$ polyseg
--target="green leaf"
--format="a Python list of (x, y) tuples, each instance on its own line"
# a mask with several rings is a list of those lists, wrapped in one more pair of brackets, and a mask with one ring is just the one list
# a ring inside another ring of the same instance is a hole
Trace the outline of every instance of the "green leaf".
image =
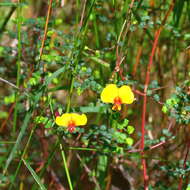
[(28, 162), (26, 160), (22, 159), (25, 165), (28, 169), (36, 182), (39, 186), (41, 190), (47, 190), (45, 187), (36, 173), (32, 168)]
[(63, 20), (62, 22), (62, 19), (58, 18), (59, 19), (55, 19), (55, 25), (57, 26), (61, 24), (62, 24)]
[(38, 82), (36, 78), (32, 77), (29, 79), (29, 84), (32, 86), (34, 86), (38, 84)]
[(46, 118), (42, 116), (37, 116), (34, 120), (35, 123), (37, 124), (44, 123), (44, 122)]
[(127, 125), (127, 130), (128, 134), (132, 134), (134, 131), (135, 130), (134, 127), (129, 125), (128, 127)]
[(81, 87), (78, 87), (77, 90), (77, 94), (80, 96), (82, 94), (83, 90), (82, 91)]
[(55, 31), (51, 30), (47, 32), (47, 36), (50, 37), (55, 33), (53, 32)]
[(190, 112), (190, 106), (186, 106), (185, 105), (184, 110)]
[(159, 102), (160, 100), (160, 98), (158, 94), (155, 94), (153, 97), (155, 101)]
[(116, 152), (120, 154), (123, 154), (124, 152), (123, 147), (116, 147)]
[(190, 190), (190, 185), (189, 183), (186, 189), (186, 190)]
[(53, 124), (51, 120), (47, 120), (49, 121), (45, 124), (45, 128), (50, 128), (54, 125)]
[(99, 106), (90, 106), (80, 107), (80, 111), (84, 113), (105, 113), (107, 108), (107, 106), (105, 105), (101, 105)]
[(3, 119), (8, 117), (8, 113), (3, 111), (0, 111), (0, 119)]
[(172, 135), (168, 129), (163, 129), (162, 131), (164, 135), (168, 136), (168, 137), (172, 136)]
[(184, 36), (184, 40), (189, 40), (190, 38), (190, 34), (185, 34)]
[(130, 146), (132, 146), (134, 142), (135, 141), (131, 138), (130, 137), (126, 138), (126, 143)]
[(2, 46), (0, 46), (0, 56), (3, 56), (4, 50), (5, 48)]
[(127, 135), (121, 132), (115, 131), (113, 133), (113, 137), (117, 142), (123, 144), (121, 143), (125, 143), (126, 136)]
[(6, 104), (10, 104), (15, 102), (15, 94), (13, 94), (9, 96), (5, 96), (4, 99), (4, 103)]
[(127, 120), (126, 118), (123, 123), (123, 125), (127, 126), (129, 122), (128, 118)]
[(165, 113), (168, 111), (167, 105), (166, 107), (165, 104), (162, 108), (162, 112)]

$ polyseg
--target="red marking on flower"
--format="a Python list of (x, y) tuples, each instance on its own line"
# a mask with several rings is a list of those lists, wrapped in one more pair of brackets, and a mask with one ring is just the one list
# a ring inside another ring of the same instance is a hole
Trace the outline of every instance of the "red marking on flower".
[(114, 100), (114, 104), (118, 104), (121, 105), (122, 103), (122, 101), (120, 97), (118, 95)]
[(71, 133), (73, 133), (75, 131), (75, 127), (68, 127), (68, 131)]
[(70, 120), (68, 124), (68, 131), (72, 133), (73, 132), (74, 132), (76, 125), (74, 121), (72, 120)]
[(122, 100), (121, 99), (118, 95), (114, 100), (114, 106), (111, 108), (114, 110), (120, 111), (121, 109)]

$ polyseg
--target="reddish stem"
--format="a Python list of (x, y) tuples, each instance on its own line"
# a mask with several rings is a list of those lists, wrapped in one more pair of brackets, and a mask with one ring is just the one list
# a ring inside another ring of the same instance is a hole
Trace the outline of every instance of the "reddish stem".
[(0, 129), (0, 133), (4, 133), (3, 132), (8, 120), (9, 120), (14, 109), (15, 103), (13, 103), (9, 110), (9, 113), (7, 119), (4, 120), (2, 124)]
[(137, 69), (139, 65), (141, 56), (142, 54), (143, 46), (142, 43), (138, 49), (136, 60), (136, 61), (133, 68), (132, 76), (135, 77)]
[[(48, 9), (46, 20), (44, 31), (44, 36), (43, 37), (41, 46), (40, 51), (39, 59), (40, 61), (43, 53), (43, 50), (45, 45), (46, 37), (47, 39), (48, 26), (51, 14), (52, 8), (53, 0), (50, 0), (49, 4)], [(46, 69), (44, 63), (43, 66), (43, 70), (45, 73)]]
[(164, 25), (165, 24), (167, 19), (169, 15), (173, 9), (174, 8), (175, 0), (173, 0), (170, 5), (169, 9), (166, 14), (163, 20), (160, 28), (155, 32), (155, 36), (153, 44), (152, 49), (149, 60), (149, 63), (147, 67), (146, 77), (144, 91), (143, 104), (142, 117), (141, 134), (141, 142), (140, 146), (142, 158), (143, 173), (144, 185), (144, 190), (148, 190), (148, 178), (146, 166), (146, 161), (144, 157), (144, 150), (145, 132), (145, 128), (146, 114), (147, 96), (147, 91), (150, 79), (150, 73), (151, 67), (153, 63), (153, 60), (155, 53), (158, 42), (159, 37)]
[(141, 92), (138, 90), (133, 89), (133, 92), (139, 95), (144, 96), (146, 95), (142, 92)]
[(145, 130), (146, 115), (147, 97), (147, 91), (150, 79), (150, 73), (151, 67), (153, 63), (153, 60), (155, 52), (158, 43), (159, 35), (160, 37), (161, 28), (160, 28), (156, 31), (153, 45), (149, 60), (149, 63), (147, 67), (146, 77), (145, 84), (143, 100), (143, 106), (142, 117), (141, 134), (142, 134), (141, 138), (141, 142), (140, 146), (142, 159), (143, 173), (144, 185), (144, 189), (147, 190), (148, 190), (148, 178), (146, 164), (146, 159), (144, 158), (144, 154)]
[[(188, 155), (190, 150), (190, 142), (188, 142), (187, 149), (184, 159), (183, 168), (184, 170), (186, 168), (186, 164)], [(179, 180), (178, 190), (182, 190), (183, 180), (183, 176), (181, 176)]]
[(83, 24), (84, 16), (87, 2), (87, 0), (85, 0), (84, 3), (81, 17), (79, 25), (80, 27), (81, 28)]

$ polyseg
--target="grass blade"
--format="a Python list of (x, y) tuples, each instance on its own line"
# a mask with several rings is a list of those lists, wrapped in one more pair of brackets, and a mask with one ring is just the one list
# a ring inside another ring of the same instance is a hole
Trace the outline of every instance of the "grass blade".
[(17, 4), (18, 3), (5, 2), (1, 3), (0, 2), (0, 6), (15, 6), (16, 8)]
[(28, 162), (26, 160), (22, 159), (25, 165), (28, 169), (36, 182), (39, 186), (41, 190), (47, 190), (43, 184), (42, 183), (40, 179), (36, 173), (32, 168)]
[(12, 160), (13, 159), (16, 152), (20, 144), (22, 138), (24, 134), (29, 122), (31, 117), (31, 113), (29, 112), (28, 112), (25, 118), (22, 127), (21, 125), (21, 129), (17, 139), (14, 146), (13, 147), (9, 156), (6, 162), (5, 167), (3, 173), (5, 174)]
[(174, 12), (174, 26), (177, 27), (178, 27), (180, 20), (180, 19), (182, 15), (183, 9), (185, 4), (185, 0), (179, 0), (175, 3)]
[(63, 160), (65, 170), (67, 178), (69, 185), (70, 190), (73, 190), (73, 188), (70, 176), (68, 166), (67, 168), (67, 163), (64, 151), (61, 143), (60, 142), (60, 147), (61, 153)]

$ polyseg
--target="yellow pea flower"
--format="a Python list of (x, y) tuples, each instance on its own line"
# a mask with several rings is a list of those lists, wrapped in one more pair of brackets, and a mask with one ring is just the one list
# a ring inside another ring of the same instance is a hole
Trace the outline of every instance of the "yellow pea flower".
[(121, 109), (121, 104), (129, 104), (133, 103), (134, 99), (134, 95), (130, 87), (126, 85), (124, 85), (119, 88), (114, 84), (108, 84), (103, 90), (101, 93), (101, 100), (105, 103), (110, 103), (114, 104), (112, 108), (112, 110), (115, 110), (120, 111)]
[(57, 116), (55, 120), (55, 123), (59, 126), (67, 127), (69, 131), (69, 132), (73, 132), (74, 131), (76, 126), (79, 126), (86, 125), (87, 121), (87, 118), (85, 114), (79, 115), (81, 114), (73, 113), (66, 113), (64, 114), (60, 115), (62, 116)]

